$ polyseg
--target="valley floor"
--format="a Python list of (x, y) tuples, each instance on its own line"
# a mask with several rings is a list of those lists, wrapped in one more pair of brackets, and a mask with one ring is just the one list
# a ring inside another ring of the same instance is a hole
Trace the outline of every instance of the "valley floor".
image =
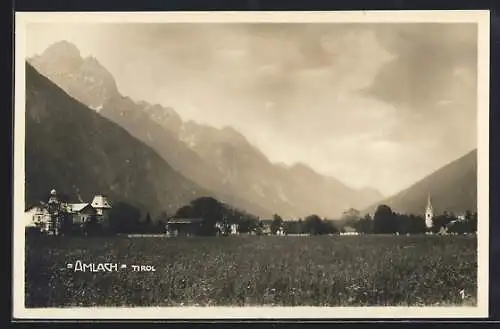
[[(303, 237), (247, 236), (219, 238), (129, 238), (125, 237), (99, 238), (40, 237), (27, 239), (26, 256), (26, 307), (109, 306), (169, 306), (190, 305), (233, 306), (256, 305), (299, 306), (456, 305), (475, 305), (477, 288), (477, 236), (395, 236)], [(103, 272), (75, 271), (76, 261), (84, 263), (118, 263), (118, 271)], [(135, 271), (133, 265), (154, 267), (155, 271)]]

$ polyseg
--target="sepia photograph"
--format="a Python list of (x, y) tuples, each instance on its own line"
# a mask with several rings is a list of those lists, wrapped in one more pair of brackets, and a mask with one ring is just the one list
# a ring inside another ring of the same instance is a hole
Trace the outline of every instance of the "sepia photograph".
[(14, 180), (14, 315), (19, 318), (274, 318), (393, 318), (486, 317), (488, 312), (488, 233), (489, 11), (386, 12), (324, 12), (16, 13), (15, 41)]

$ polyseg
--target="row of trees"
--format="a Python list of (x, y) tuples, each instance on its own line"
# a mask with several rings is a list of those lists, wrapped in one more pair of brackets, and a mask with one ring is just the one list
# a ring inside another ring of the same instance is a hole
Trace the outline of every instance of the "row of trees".
[[(459, 220), (454, 214), (445, 212), (435, 217), (433, 227), (429, 230), (425, 225), (424, 216), (409, 214), (401, 214), (394, 212), (388, 205), (379, 205), (372, 219), (370, 215), (361, 216), (360, 212), (354, 209), (348, 210), (340, 220), (335, 221), (324, 219), (314, 214), (295, 221), (284, 221), (278, 214), (274, 215), (270, 227), (270, 234), (277, 234), (278, 230), (283, 230), (285, 234), (308, 234), (315, 235), (332, 234), (352, 230), (365, 234), (423, 234), (430, 231), (436, 233), (444, 229), (451, 233), (474, 233), (477, 229), (477, 213), (466, 212), (463, 220)], [(190, 204), (179, 209), (173, 216), (180, 218), (203, 218), (201, 235), (213, 235), (215, 231), (215, 223), (223, 218), (228, 225), (235, 223), (239, 225), (238, 232), (243, 233), (255, 232), (257, 234), (264, 234), (264, 224), (255, 216), (230, 207), (212, 198), (204, 197), (195, 200)], [(106, 232), (117, 233), (163, 233), (169, 217), (166, 213), (162, 213), (153, 220), (148, 212), (143, 217), (138, 209), (125, 203), (115, 204), (109, 216), (108, 221), (103, 227)]]
[(361, 217), (359, 211), (352, 209), (344, 213), (342, 225), (354, 227), (358, 232), (378, 234), (390, 234), (397, 233), (404, 234), (408, 233), (413, 234), (423, 234), (427, 232), (437, 233), (443, 230), (452, 233), (473, 233), (477, 231), (477, 214), (470, 211), (466, 212), (463, 219), (460, 219), (452, 213), (445, 212), (434, 217), (433, 221), (433, 225), (430, 229), (426, 227), (424, 217), (417, 215), (395, 213), (388, 205), (380, 205), (375, 212), (373, 219), (368, 215)]
[(365, 234), (424, 234), (428, 232), (437, 233), (444, 230), (449, 233), (455, 233), (459, 234), (468, 233), (473, 233), (477, 231), (477, 212), (473, 213), (469, 211), (466, 212), (463, 219), (456, 216), (452, 213), (445, 212), (434, 217), (432, 228), (426, 228), (424, 217), (419, 215), (395, 213), (388, 205), (380, 205), (372, 218), (369, 214), (362, 216), (358, 210), (352, 208), (345, 212), (340, 220), (333, 221), (321, 218), (316, 215), (311, 215), (302, 220), (285, 222), (276, 214), (271, 225), (271, 233), (274, 235), (278, 227), (283, 227), (286, 234), (310, 234), (314, 235), (329, 234), (350, 231), (354, 231)]
[[(429, 231), (436, 233), (441, 231), (445, 228), (449, 233), (471, 233), (477, 231), (477, 214), (467, 211), (463, 220), (459, 220), (454, 214), (445, 212), (435, 217), (433, 226), (430, 230), (425, 226), (425, 222), (422, 216), (395, 213), (388, 205), (380, 205), (377, 209), (373, 218), (369, 215), (363, 216), (357, 209), (350, 209), (344, 213), (341, 219), (336, 221), (324, 219), (314, 214), (295, 221), (284, 221), (278, 214), (274, 215), (270, 227), (270, 234), (277, 234), (280, 230), (287, 234), (309, 234), (313, 235), (332, 234), (351, 230), (366, 234), (390, 234), (397, 233), (423, 234)], [(153, 218), (147, 213), (143, 213), (137, 208), (127, 203), (119, 202), (114, 204), (107, 217), (101, 223), (94, 219), (81, 226), (71, 225), (71, 219), (69, 214), (61, 213), (61, 233), (66, 234), (81, 233), (92, 234), (143, 233), (141, 234), (164, 233), (166, 225), (170, 216), (164, 212)], [(222, 221), (228, 226), (232, 224), (238, 224), (238, 232), (243, 233), (254, 232), (258, 234), (264, 234), (264, 224), (259, 218), (240, 210), (233, 208), (210, 197), (201, 197), (182, 207), (171, 217), (184, 218), (199, 218), (203, 219), (200, 230), (200, 235), (213, 235), (217, 232), (216, 223)]]

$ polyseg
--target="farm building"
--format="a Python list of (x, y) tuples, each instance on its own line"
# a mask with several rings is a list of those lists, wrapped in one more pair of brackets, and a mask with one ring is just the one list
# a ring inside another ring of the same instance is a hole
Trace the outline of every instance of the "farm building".
[(88, 203), (71, 203), (66, 205), (68, 213), (71, 215), (72, 223), (78, 225), (91, 221), (94, 218), (98, 219), (98, 213), (96, 209), (92, 205)]
[[(270, 235), (272, 234), (271, 227), (274, 221), (274, 219), (262, 219), (261, 218), (260, 223), (262, 230), (262, 234), (266, 235)], [(276, 233), (276, 235), (285, 235), (286, 230), (285, 227), (288, 228), (289, 226), (287, 222), (283, 222), (281, 226), (277, 228)]]
[(220, 235), (222, 235), (224, 231), (225, 233), (231, 235), (238, 235), (239, 233), (239, 224), (235, 223), (227, 224), (227, 230), (223, 221), (218, 221), (215, 226), (218, 232), (217, 234)]
[(344, 227), (340, 233), (340, 235), (359, 235), (359, 231), (358, 233), (353, 227), (347, 226), (345, 227)]
[(182, 236), (191, 236), (199, 234), (200, 230), (202, 226), (203, 220), (202, 218), (172, 218), (167, 221), (166, 227), (166, 234), (171, 237)]
[(95, 195), (91, 203), (87, 203), (83, 202), (79, 203), (63, 203), (61, 207), (64, 207), (66, 212), (71, 216), (73, 224), (80, 225), (89, 221), (94, 218), (99, 222), (108, 216), (109, 212), (111, 208), (110, 204), (106, 196), (100, 195)]

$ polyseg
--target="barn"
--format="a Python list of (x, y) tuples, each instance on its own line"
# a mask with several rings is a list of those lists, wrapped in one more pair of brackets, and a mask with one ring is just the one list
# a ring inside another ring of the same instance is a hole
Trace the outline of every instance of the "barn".
[(203, 220), (202, 218), (172, 218), (167, 221), (166, 227), (166, 234), (171, 237), (184, 236), (191, 236), (198, 235), (202, 226)]

